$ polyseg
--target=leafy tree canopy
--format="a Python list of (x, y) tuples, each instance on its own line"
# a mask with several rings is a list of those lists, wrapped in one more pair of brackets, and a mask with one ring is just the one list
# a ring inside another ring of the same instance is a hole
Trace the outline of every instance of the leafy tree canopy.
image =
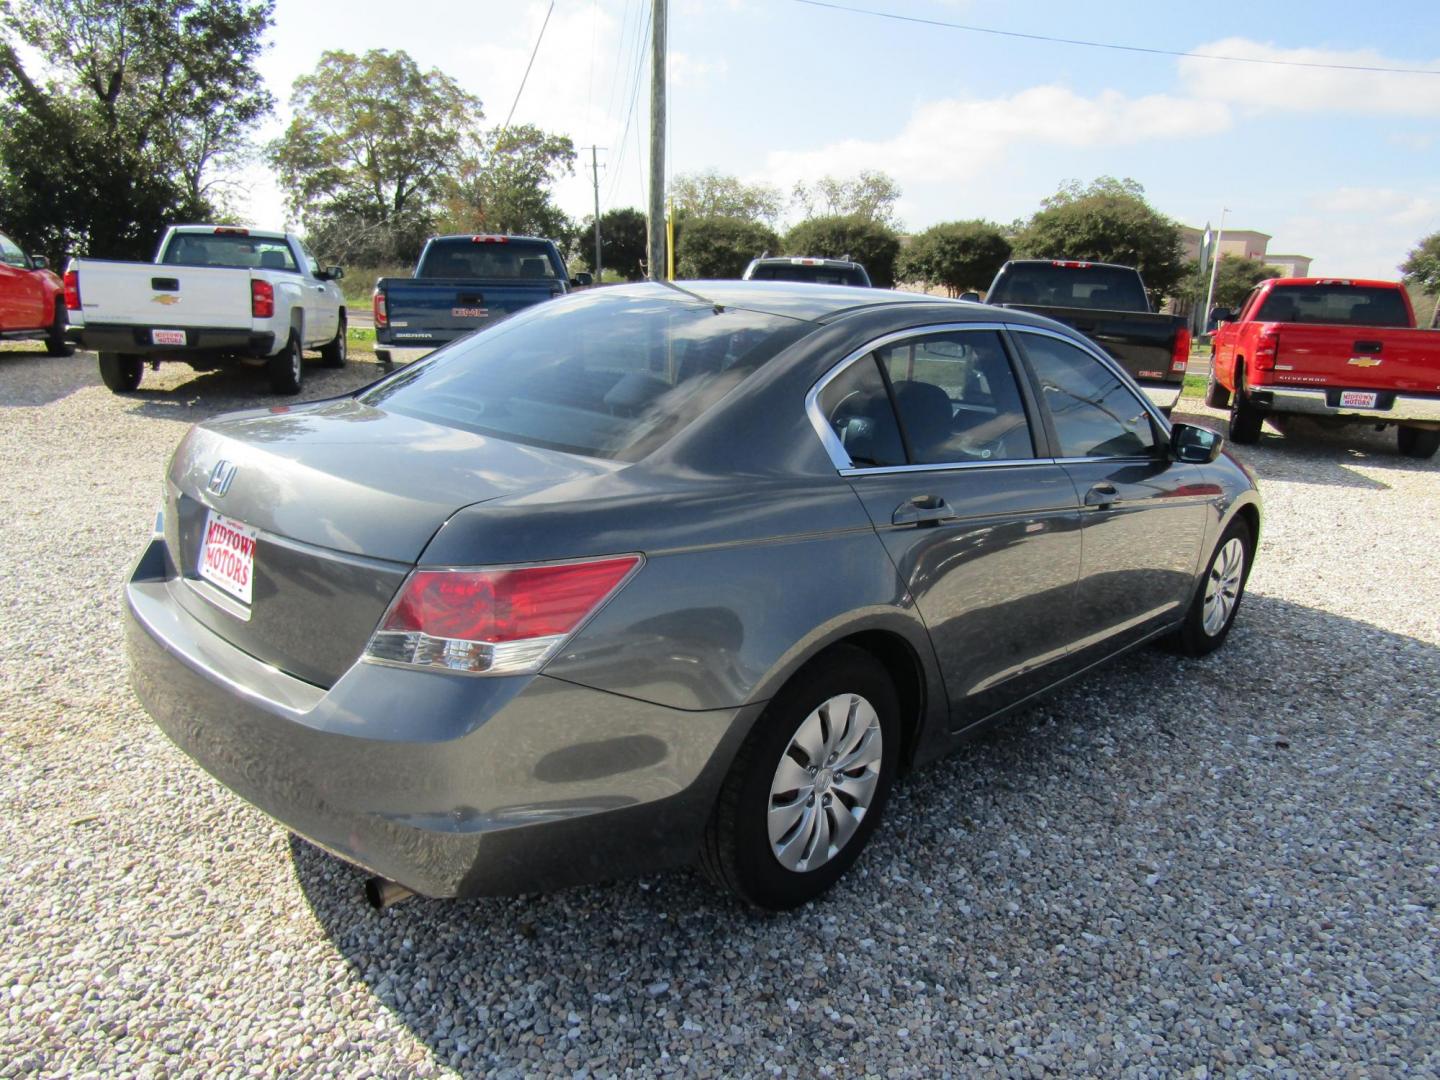
[(573, 173), (576, 154), (571, 138), (547, 133), (530, 124), (489, 131), (480, 141), (477, 155), (462, 162), (447, 201), (441, 229), (456, 232), (498, 232), (563, 239), (574, 229), (567, 216), (552, 202), (552, 184)]
[[(129, 0), (123, 3), (82, 0), (0, 0), (0, 194), (9, 227), (22, 242), (59, 262), (68, 251), (113, 258), (148, 258), (159, 232), (174, 221), (223, 217), (220, 169), (246, 155), (249, 132), (274, 104), (256, 68), (264, 31), (270, 26), (274, 0)], [(32, 69), (21, 52), (31, 50), (39, 61)]]
[(676, 241), (676, 275), (682, 279), (703, 278), (739, 279), (750, 261), (765, 251), (779, 248), (779, 239), (772, 229), (762, 223), (739, 217), (686, 217)]
[(766, 184), (746, 184), (733, 175), (721, 174), (712, 169), (707, 171), (676, 176), (671, 182), (669, 192), (672, 204), (678, 216), (701, 218), (727, 217), (765, 223), (773, 226), (784, 207), (784, 198), (778, 189)]
[(853, 215), (817, 217), (800, 222), (784, 236), (783, 251), (787, 255), (838, 258), (848, 257), (864, 265), (874, 285), (887, 288), (894, 284), (897, 258), (900, 246), (898, 236), (892, 228), (872, 218)]
[[(643, 264), (647, 254), (647, 218), (643, 211), (633, 208), (617, 208), (601, 214), (601, 255), (604, 269), (619, 274), (630, 282), (644, 280)], [(576, 229), (574, 243), (576, 262), (594, 272), (594, 216), (587, 216)]]
[(998, 225), (981, 219), (938, 224), (916, 235), (902, 251), (898, 263), (898, 273), (901, 280), (921, 282), (927, 286), (944, 286), (952, 297), (965, 290), (985, 291), (1000, 268), (1011, 255), (1011, 245)]
[(1428, 295), (1440, 295), (1440, 232), (1435, 232), (1421, 239), (1399, 268), (1405, 280), (1419, 286)]
[[(1262, 281), (1281, 276), (1281, 271), (1258, 261), (1226, 254), (1222, 257), (1215, 271), (1215, 290), (1212, 305), (1232, 309), (1238, 308), (1255, 286)], [(1199, 304), (1204, 304), (1209, 291), (1210, 268), (1201, 269), (1198, 262), (1192, 261), (1186, 264), (1186, 276), (1175, 292)]]
[(841, 179), (827, 175), (809, 186), (798, 182), (793, 190), (794, 202), (802, 208), (806, 218), (827, 217), (851, 217), (892, 228), (896, 228), (895, 206), (902, 192), (895, 180), (883, 171), (865, 170), (853, 178)]
[(1178, 225), (1149, 206), (1143, 196), (1143, 189), (1135, 181), (1101, 177), (1085, 188), (1073, 181), (1042, 203), (1043, 208), (1034, 215), (1015, 241), (1015, 253), (1022, 257), (1061, 258), (1109, 262), (1138, 268), (1154, 301), (1171, 295), (1184, 276)]

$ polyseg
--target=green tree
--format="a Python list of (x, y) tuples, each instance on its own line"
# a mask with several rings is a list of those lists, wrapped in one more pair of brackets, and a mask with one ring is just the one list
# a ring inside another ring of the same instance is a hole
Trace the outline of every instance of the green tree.
[(572, 140), (566, 136), (549, 134), (531, 124), (493, 130), (482, 137), (477, 155), (462, 162), (447, 198), (442, 229), (455, 232), (497, 232), (565, 239), (574, 229), (566, 214), (553, 203), (553, 183), (573, 173), (576, 154)]
[(246, 156), (249, 133), (273, 105), (255, 65), (271, 20), (273, 0), (133, 0), (100, 4), (91, 0), (0, 0), (0, 197), (10, 229), (29, 247), (60, 261), (66, 252), (79, 251), (106, 258), (148, 257), (160, 230), (178, 219), (200, 220), (220, 215), (222, 170)]
[(838, 258), (850, 258), (864, 265), (873, 283), (879, 287), (889, 288), (894, 284), (897, 257), (900, 249), (899, 237), (893, 229), (873, 219), (859, 216), (829, 216), (808, 219), (797, 224), (784, 236), (783, 251), (787, 255)]
[(679, 278), (740, 278), (750, 260), (779, 246), (777, 234), (763, 224), (742, 217), (687, 217), (676, 241), (676, 271)]
[(1154, 301), (1171, 295), (1185, 276), (1178, 225), (1150, 207), (1143, 197), (1143, 189), (1132, 180), (1119, 181), (1103, 176), (1085, 188), (1073, 181), (1042, 203), (1043, 208), (1033, 216), (1015, 241), (1015, 254), (1025, 257), (1080, 259), (1135, 266), (1141, 273)]
[[(647, 251), (647, 218), (643, 211), (633, 208), (617, 208), (601, 214), (601, 252), (604, 270), (618, 274), (630, 282), (644, 280), (643, 264)], [(576, 228), (573, 241), (576, 262), (594, 272), (594, 215), (585, 218)]]
[(809, 185), (797, 183), (793, 190), (793, 199), (802, 209), (806, 218), (825, 217), (852, 217), (880, 224), (892, 228), (896, 227), (895, 206), (902, 192), (895, 180), (883, 171), (864, 170), (851, 179), (840, 179), (828, 175)]
[(938, 224), (914, 236), (901, 253), (898, 262), (898, 274), (901, 280), (922, 282), (927, 286), (944, 286), (952, 297), (968, 289), (984, 292), (1011, 253), (1011, 245), (998, 225), (981, 219)]
[(677, 217), (713, 218), (718, 217), (737, 218), (774, 225), (784, 207), (784, 198), (778, 189), (766, 184), (746, 184), (733, 175), (722, 174), (713, 169), (702, 172), (678, 175), (671, 181), (669, 195)]
[(432, 228), (442, 197), (448, 193), (452, 179), (478, 150), (482, 103), (437, 68), (423, 72), (405, 51), (371, 50), (360, 56), (338, 49), (324, 52), (315, 70), (296, 79), (291, 100), (295, 116), (283, 135), (269, 144), (267, 154), (288, 194), (290, 205), (300, 215), (316, 244), (342, 259), (372, 264), (409, 261)]
[(1427, 295), (1437, 297), (1436, 306), (1432, 313), (1430, 322), (1433, 327), (1440, 319), (1440, 231), (1423, 238), (1408, 254), (1406, 260), (1398, 267), (1407, 282), (1416, 286)]
[[(1223, 256), (1215, 270), (1215, 289), (1212, 305), (1232, 309), (1238, 308), (1256, 285), (1262, 281), (1281, 276), (1281, 271), (1258, 261), (1227, 254)], [(1210, 270), (1207, 266), (1203, 271), (1197, 261), (1186, 263), (1186, 277), (1175, 292), (1197, 304), (1204, 304), (1209, 293)]]

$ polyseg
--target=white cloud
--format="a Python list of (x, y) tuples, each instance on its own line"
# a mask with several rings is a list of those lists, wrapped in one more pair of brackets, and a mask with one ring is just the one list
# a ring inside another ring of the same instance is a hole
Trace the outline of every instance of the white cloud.
[(1385, 56), (1373, 50), (1285, 49), (1241, 38), (1229, 38), (1198, 46), (1193, 52), (1268, 60), (1393, 68), (1400, 67), (1433, 69), (1437, 74), (1417, 74), (1335, 70), (1186, 58), (1178, 60), (1178, 72), (1182, 85), (1194, 97), (1260, 108), (1290, 111), (1336, 111), (1344, 113), (1434, 115), (1440, 108), (1440, 61), (1406, 62)]
[(1436, 144), (1436, 136), (1430, 133), (1404, 132), (1400, 133), (1393, 133), (1387, 136), (1387, 141), (1413, 151), (1420, 152), (1426, 151)]
[(1316, 254), (1313, 272), (1394, 279), (1398, 276), (1398, 265), (1421, 238), (1440, 227), (1440, 188), (1431, 187), (1421, 192), (1405, 191), (1381, 187), (1339, 187), (1310, 197), (1303, 212), (1276, 225), (1272, 250)]

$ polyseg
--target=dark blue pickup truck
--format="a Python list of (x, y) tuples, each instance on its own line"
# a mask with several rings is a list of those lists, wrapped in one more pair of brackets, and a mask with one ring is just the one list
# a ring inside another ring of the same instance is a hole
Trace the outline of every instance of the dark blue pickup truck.
[(519, 310), (591, 283), (590, 274), (581, 274), (571, 279), (557, 246), (548, 239), (490, 234), (478, 235), (463, 234), (432, 237), (426, 242), (411, 278), (382, 278), (376, 282), (373, 305), (378, 360), (388, 365), (392, 348), (432, 349), (470, 333)]

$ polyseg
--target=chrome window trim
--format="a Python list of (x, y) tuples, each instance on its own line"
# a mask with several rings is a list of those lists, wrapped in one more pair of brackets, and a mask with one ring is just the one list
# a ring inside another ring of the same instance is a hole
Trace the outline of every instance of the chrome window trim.
[(865, 467), (856, 467), (820, 409), (818, 399), (828, 385), (852, 365), (864, 359), (876, 350), (906, 339), (950, 332), (981, 331), (1004, 333), (1012, 324), (997, 322), (937, 323), (893, 332), (872, 340), (846, 356), (826, 372), (812, 387), (806, 396), (805, 407), (809, 419), (837, 472), (846, 476), (901, 471), (932, 471), (971, 467), (992, 467), (1004, 464), (1044, 463), (1048, 459), (1038, 458), (1003, 459), (992, 461)]
[(849, 477), (890, 474), (1004, 468), (1020, 468), (1060, 464), (1055, 458), (1027, 458), (1023, 459), (1003, 459), (945, 463), (911, 464), (895, 466), (856, 467), (840, 469), (840, 475)]
[[(1104, 367), (1118, 378), (1122, 386), (1140, 403), (1142, 407), (1160, 426), (1160, 431), (1168, 438), (1171, 429), (1169, 422), (1143, 391), (1135, 393), (1136, 384), (1133, 377), (1112, 357), (1090, 341), (1077, 333), (1074, 337), (1042, 327), (1012, 323), (1006, 328), (1015, 333), (1029, 333), (1052, 338), (1079, 348), (1101, 362)], [(1099, 457), (1067, 460), (1121, 460), (1117, 458)], [(1183, 380), (1180, 388), (1183, 395)]]

